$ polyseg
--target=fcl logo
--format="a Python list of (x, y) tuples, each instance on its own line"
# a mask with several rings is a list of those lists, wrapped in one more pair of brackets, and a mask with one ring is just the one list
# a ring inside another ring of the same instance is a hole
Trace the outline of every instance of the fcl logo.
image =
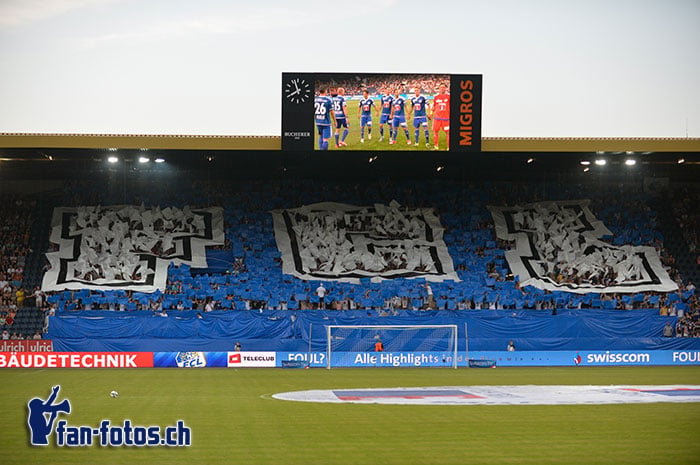
[(206, 358), (203, 352), (178, 352), (176, 359), (177, 366), (181, 368), (186, 367), (197, 367), (199, 368), (207, 366)]

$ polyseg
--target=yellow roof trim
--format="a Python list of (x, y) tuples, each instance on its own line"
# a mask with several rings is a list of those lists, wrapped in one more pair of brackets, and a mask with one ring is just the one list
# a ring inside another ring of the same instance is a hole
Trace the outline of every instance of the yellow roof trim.
[[(0, 148), (71, 148), (94, 149), (119, 148), (126, 149), (209, 150), (281, 150), (281, 140), (280, 136), (234, 136), (212, 135), (149, 135), (127, 134), (62, 134), (40, 133), (0, 133)], [(544, 138), (486, 137), (482, 139), (483, 152), (637, 152), (700, 152), (700, 138)]]

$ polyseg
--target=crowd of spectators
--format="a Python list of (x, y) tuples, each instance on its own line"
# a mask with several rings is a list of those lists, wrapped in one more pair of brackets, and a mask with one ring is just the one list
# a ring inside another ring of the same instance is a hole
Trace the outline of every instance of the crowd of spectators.
[(693, 293), (688, 300), (688, 305), (677, 306), (675, 302), (669, 302), (668, 299), (663, 299), (660, 308), (660, 315), (666, 316), (677, 317), (676, 327), (668, 328), (664, 331), (664, 336), (669, 337), (700, 337), (700, 303), (697, 295), (694, 294), (696, 286), (690, 281), (685, 290)]
[[(488, 203), (505, 205), (549, 199), (566, 199), (581, 195), (582, 186), (553, 186), (548, 194), (524, 185), (511, 185), (507, 190), (495, 185), (464, 186), (456, 184), (439, 188), (432, 183), (406, 184), (386, 182), (370, 185), (307, 184), (298, 181), (236, 185), (194, 183), (189, 190), (181, 185), (173, 192), (143, 189), (144, 195), (134, 201), (162, 206), (190, 204), (194, 207), (220, 205), (224, 207), (227, 245), (234, 257), (229, 271), (223, 275), (191, 278), (187, 270), (172, 268), (165, 292), (145, 296), (140, 293), (125, 292), (117, 299), (92, 299), (87, 305), (83, 294), (66, 292), (52, 301), (66, 309), (103, 308), (122, 310), (151, 309), (159, 312), (193, 308), (201, 310), (274, 308), (279, 309), (308, 309), (321, 307), (320, 299), (315, 293), (318, 283), (301, 281), (279, 274), (281, 260), (274, 241), (269, 210), (330, 200), (366, 205), (398, 199), (402, 205), (417, 207), (431, 206), (436, 209), (445, 228), (445, 239), (455, 262), (455, 268), (462, 282), (433, 284), (435, 296), (433, 304), (428, 303), (427, 293), (419, 284), (367, 283), (357, 285), (330, 283), (322, 306), (331, 309), (371, 308), (384, 314), (399, 309), (451, 308), (456, 309), (498, 309), (527, 308), (547, 310), (558, 308), (613, 308), (626, 309), (658, 307), (666, 296), (646, 292), (633, 299), (626, 295), (604, 294), (583, 297), (565, 293), (552, 293), (526, 288), (520, 289), (517, 281), (509, 272), (503, 253), (513, 245), (496, 239), (491, 218), (485, 207)], [(624, 196), (614, 190), (621, 187), (586, 192), (592, 199), (592, 208), (613, 232), (613, 238), (635, 245), (653, 245), (661, 254), (662, 260), (682, 289), (673, 305), (691, 308), (685, 285), (674, 269), (672, 257), (665, 255), (662, 238), (656, 232), (655, 215), (643, 201), (643, 193), (624, 186)], [(100, 195), (100, 186), (83, 183), (73, 185), (65, 201), (75, 206), (87, 203), (109, 204), (111, 200)], [(286, 295), (275, 295), (275, 289), (290, 288), (294, 290)], [(152, 198), (147, 192), (160, 192), (161, 196)]]
[(42, 340), (42, 332), (36, 331), (32, 334), (23, 335), (21, 332), (13, 331), (10, 333), (9, 327), (5, 327), (0, 334), (0, 340)]
[(700, 231), (700, 210), (697, 205), (700, 205), (700, 190), (685, 186), (677, 191), (673, 201), (673, 211), (687, 246), (688, 250), (696, 260), (696, 264), (700, 267), (700, 252), (698, 249), (698, 234)]
[(700, 337), (700, 322), (698, 318), (698, 313), (696, 309), (694, 312), (686, 314), (678, 319), (675, 328), (675, 337)]
[(450, 75), (375, 75), (370, 77), (357, 77), (320, 81), (315, 84), (317, 89), (321, 86), (329, 86), (332, 95), (339, 86), (345, 89), (346, 95), (351, 96), (360, 96), (365, 89), (372, 95), (379, 95), (387, 93), (393, 94), (398, 88), (400, 94), (413, 94), (416, 89), (420, 90), (424, 94), (430, 95), (438, 93), (438, 88), (441, 83), (449, 83)]
[[(658, 232), (655, 212), (648, 207), (643, 191), (626, 185), (590, 188), (576, 185), (552, 184), (545, 188), (515, 183), (504, 186), (496, 184), (467, 185), (451, 182), (402, 183), (385, 181), (365, 184), (309, 183), (297, 180), (237, 183), (183, 182), (171, 189), (142, 187), (133, 200), (134, 204), (201, 207), (220, 206), (224, 208), (226, 245), (218, 248), (231, 251), (231, 262), (225, 273), (206, 275), (193, 274), (187, 265), (169, 267), (166, 290), (152, 294), (127, 291), (67, 291), (55, 293), (47, 298), (55, 311), (86, 309), (149, 310), (162, 314), (185, 309), (196, 309), (202, 312), (223, 309), (366, 309), (386, 317), (399, 310), (458, 309), (533, 309), (551, 311), (564, 308), (604, 308), (617, 309), (660, 308), (689, 315), (697, 314), (698, 304), (692, 284), (684, 282), (673, 266), (673, 259), (663, 248), (663, 238)], [(444, 237), (461, 282), (432, 283), (430, 296), (422, 281), (399, 279), (376, 283), (364, 280), (358, 285), (327, 281), (323, 299), (316, 293), (320, 282), (304, 281), (281, 274), (281, 259), (274, 239), (270, 210), (302, 206), (322, 201), (334, 201), (358, 205), (389, 204), (393, 199), (408, 207), (433, 207), (445, 229)], [(612, 243), (655, 246), (670, 275), (679, 285), (679, 291), (667, 294), (649, 292), (632, 295), (611, 293), (578, 295), (564, 292), (549, 292), (521, 286), (508, 269), (504, 252), (514, 244), (496, 239), (493, 222), (485, 205), (511, 205), (546, 200), (564, 200), (582, 197), (591, 198), (591, 209), (613, 233)], [(82, 181), (69, 184), (64, 201), (64, 206), (123, 204), (122, 198), (115, 198), (98, 182)]]
[(27, 290), (24, 281), (24, 272), (27, 257), (31, 252), (30, 245), (30, 238), (31, 228), (37, 204), (36, 200), (22, 195), (7, 194), (3, 195), (3, 205), (0, 209), (0, 328), (3, 339), (29, 339), (36, 338), (37, 334), (24, 334), (16, 331), (14, 327), (18, 313), (23, 311), (24, 306), (35, 305), (39, 294), (39, 303), (44, 304), (41, 300), (42, 292), (37, 290)]

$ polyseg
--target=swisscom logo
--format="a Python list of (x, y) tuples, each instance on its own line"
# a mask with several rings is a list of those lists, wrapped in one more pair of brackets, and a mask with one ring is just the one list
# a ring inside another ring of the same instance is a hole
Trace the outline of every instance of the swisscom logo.
[(191, 445), (191, 431), (182, 420), (178, 420), (176, 425), (164, 427), (151, 425), (147, 426), (132, 425), (131, 420), (126, 419), (120, 424), (112, 424), (110, 420), (102, 419), (97, 426), (82, 425), (78, 426), (69, 425), (67, 421), (62, 418), (57, 421), (59, 414), (68, 415), (72, 412), (71, 404), (68, 399), (58, 401), (60, 386), (53, 386), (51, 394), (46, 400), (36, 397), (27, 402), (28, 412), (27, 423), (29, 428), (30, 442), (32, 446), (48, 446), (53, 435), (53, 444), (58, 447), (83, 447), (95, 445), (105, 446), (152, 447), (156, 446), (177, 447), (186, 447)]

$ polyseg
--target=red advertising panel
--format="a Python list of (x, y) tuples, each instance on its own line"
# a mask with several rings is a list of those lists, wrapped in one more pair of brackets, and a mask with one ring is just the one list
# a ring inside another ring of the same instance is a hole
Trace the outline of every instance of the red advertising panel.
[(53, 350), (52, 340), (2, 340), (0, 343), (0, 352), (52, 352)]
[(132, 368), (153, 367), (153, 352), (53, 352), (49, 353), (33, 352), (1, 352), (0, 357), (0, 368)]

